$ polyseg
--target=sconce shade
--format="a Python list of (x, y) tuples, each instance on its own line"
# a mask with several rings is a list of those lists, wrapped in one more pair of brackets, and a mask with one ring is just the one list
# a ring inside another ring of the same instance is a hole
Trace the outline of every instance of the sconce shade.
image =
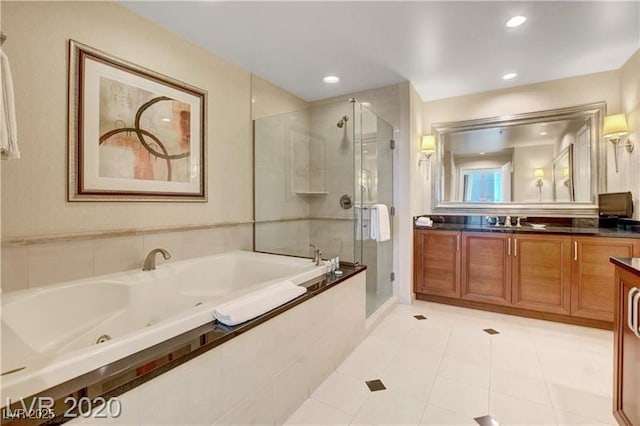
[(570, 176), (569, 168), (563, 168), (562, 177), (565, 178), (569, 178)]
[(535, 170), (534, 168), (534, 177), (539, 179), (544, 177), (544, 169), (540, 168), (536, 168)]
[(424, 152), (434, 152), (435, 150), (435, 137), (432, 135), (423, 135), (421, 139), (420, 151)]
[(618, 138), (628, 134), (629, 132), (625, 114), (616, 114), (614, 115), (606, 116), (604, 122), (604, 128), (603, 132), (605, 138)]

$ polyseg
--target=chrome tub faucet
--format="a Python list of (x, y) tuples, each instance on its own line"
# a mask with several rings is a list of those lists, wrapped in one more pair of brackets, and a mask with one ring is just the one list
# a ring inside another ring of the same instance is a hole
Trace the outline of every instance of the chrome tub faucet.
[(169, 260), (171, 257), (170, 253), (166, 250), (161, 248), (155, 248), (149, 252), (144, 261), (143, 266), (143, 271), (151, 271), (156, 269), (156, 255), (160, 252), (165, 260)]
[(320, 249), (316, 246), (312, 244), (309, 244), (310, 247), (313, 248), (314, 254), (313, 262), (314, 262), (316, 266), (320, 266), (321, 262), (321, 257), (322, 253)]

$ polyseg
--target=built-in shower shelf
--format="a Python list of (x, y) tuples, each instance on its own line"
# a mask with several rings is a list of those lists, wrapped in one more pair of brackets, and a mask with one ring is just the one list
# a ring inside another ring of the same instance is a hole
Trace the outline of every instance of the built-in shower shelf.
[(321, 196), (328, 195), (328, 192), (324, 191), (295, 191), (296, 194), (300, 196)]

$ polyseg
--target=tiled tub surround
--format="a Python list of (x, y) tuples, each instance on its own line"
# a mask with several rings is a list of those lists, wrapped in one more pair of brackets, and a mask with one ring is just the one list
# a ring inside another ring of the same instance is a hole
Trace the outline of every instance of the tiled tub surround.
[[(3, 396), (15, 399), (29, 396), (212, 321), (212, 309), (219, 304), (285, 279), (301, 284), (311, 279), (324, 276), (324, 266), (317, 267), (307, 259), (278, 256), (247, 252), (232, 252), (215, 255), (161, 265), (154, 271), (133, 271), (108, 275), (6, 294), (2, 301), (2, 373), (26, 366), (23, 370), (3, 376), (2, 387)], [(104, 335), (110, 336), (111, 342), (96, 345), (97, 340)]]
[(55, 235), (32, 238), (19, 238), (2, 242), (1, 259), (2, 270), (1, 283), (3, 293), (66, 281), (141, 268), (144, 258), (149, 251), (158, 247), (166, 248), (172, 255), (171, 262), (236, 250), (252, 250), (252, 222), (244, 223), (227, 223), (181, 227), (168, 229), (118, 230), (100, 233)]
[[(218, 425), (280, 424), (333, 372), (361, 341), (365, 334), (365, 268), (352, 269), (344, 267), (345, 276), (326, 280), (309, 288), (307, 294), (253, 321), (231, 328), (221, 327), (210, 323), (184, 336), (187, 340), (195, 337), (199, 342), (189, 355), (169, 362), (158, 370), (172, 369), (135, 388), (120, 386), (110, 391), (105, 388), (103, 393), (110, 396), (116, 394), (122, 405), (122, 416), (110, 419), (78, 418), (71, 421), (75, 424), (94, 424), (103, 423), (129, 425), (146, 424), (214, 424)], [(151, 353), (147, 359), (138, 363), (143, 366), (158, 355)], [(184, 343), (177, 342), (172, 346), (177, 347)]]

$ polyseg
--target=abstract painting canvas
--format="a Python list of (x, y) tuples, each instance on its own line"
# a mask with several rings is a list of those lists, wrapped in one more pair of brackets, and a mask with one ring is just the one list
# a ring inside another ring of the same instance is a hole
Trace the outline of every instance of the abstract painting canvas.
[(205, 169), (206, 92), (170, 78), (110, 56), (70, 40), (69, 181), (69, 201), (206, 201)]

